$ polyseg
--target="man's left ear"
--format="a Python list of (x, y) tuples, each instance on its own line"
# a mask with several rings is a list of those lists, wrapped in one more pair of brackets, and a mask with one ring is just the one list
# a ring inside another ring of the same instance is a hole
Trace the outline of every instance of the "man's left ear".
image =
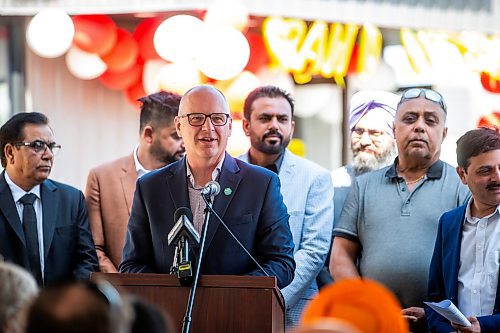
[(443, 130), (443, 134), (442, 141), (443, 142), (447, 135), (448, 129), (446, 126)]
[(292, 139), (294, 132), (295, 126), (295, 122), (293, 119), (291, 122), (291, 128), (290, 139)]

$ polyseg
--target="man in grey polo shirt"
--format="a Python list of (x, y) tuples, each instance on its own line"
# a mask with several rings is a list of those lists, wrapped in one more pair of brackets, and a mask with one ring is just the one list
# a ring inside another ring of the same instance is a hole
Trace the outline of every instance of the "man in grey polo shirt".
[(412, 332), (426, 332), (423, 304), (426, 294), (428, 272), (437, 230), (438, 220), (441, 214), (464, 203), (468, 197), (468, 190), (460, 181), (453, 167), (439, 160), (440, 146), (447, 133), (446, 122), (446, 108), (441, 95), (435, 91), (415, 88), (405, 91), (398, 105), (394, 126), (394, 131), (399, 156), (391, 166), (359, 176), (356, 180), (347, 198), (338, 224), (334, 230), (334, 239), (330, 269), (335, 280), (361, 276), (372, 278), (384, 284), (394, 292), (404, 308), (403, 313), (410, 321)]

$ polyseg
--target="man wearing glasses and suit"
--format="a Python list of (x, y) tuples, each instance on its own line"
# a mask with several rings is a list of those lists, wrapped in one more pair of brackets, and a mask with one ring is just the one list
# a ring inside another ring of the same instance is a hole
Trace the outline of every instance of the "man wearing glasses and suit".
[(240, 242), (247, 248), (264, 270), (260, 269), (243, 250), (212, 213), (210, 217), (200, 273), (220, 275), (265, 275), (276, 276), (279, 289), (287, 286), (293, 279), (295, 267), (292, 236), (288, 224), (288, 214), (282, 198), (278, 176), (271, 171), (234, 159), (224, 151), (233, 126), (227, 103), (221, 92), (210, 86), (197, 86), (185, 93), (180, 102), (179, 113), (175, 120), (177, 132), (184, 141), (186, 154), (183, 159), (144, 176), (137, 181), (131, 215), (127, 228), (126, 242), (123, 252), (123, 260), (119, 268), (121, 272), (136, 273), (168, 273), (174, 260), (175, 244), (168, 245), (167, 236), (174, 225), (174, 212), (181, 207), (189, 207), (193, 216), (193, 224), (200, 235), (205, 227), (203, 217), (205, 203), (202, 199), (201, 190), (209, 181), (220, 182), (221, 193), (213, 197), (213, 208)]
[(426, 295), (428, 273), (439, 219), (442, 213), (463, 204), (468, 199), (468, 189), (461, 183), (453, 167), (439, 160), (441, 144), (447, 133), (446, 122), (446, 107), (441, 95), (433, 90), (414, 88), (404, 92), (398, 105), (394, 125), (394, 134), (397, 144), (398, 156), (392, 165), (357, 177), (346, 199), (340, 220), (333, 233), (335, 237), (332, 249), (330, 267), (334, 280), (363, 276), (377, 280), (392, 290), (403, 306), (403, 313), (410, 322), (412, 332), (427, 332), (423, 305)]
[(53, 132), (45, 115), (33, 112), (16, 114), (0, 128), (1, 162), (5, 170), (0, 176), (0, 253), (6, 261), (13, 262), (24, 267), (32, 273), (40, 286), (52, 285), (69, 280), (89, 279), (90, 273), (97, 270), (97, 259), (87, 217), (87, 210), (82, 192), (70, 186), (48, 179), (52, 168), (54, 156), (61, 147), (53, 141)]

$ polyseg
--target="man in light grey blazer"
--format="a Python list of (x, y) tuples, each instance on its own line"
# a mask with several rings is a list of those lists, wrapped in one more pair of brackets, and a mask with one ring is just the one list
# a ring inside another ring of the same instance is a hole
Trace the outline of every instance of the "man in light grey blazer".
[(270, 86), (258, 87), (245, 99), (243, 126), (246, 135), (250, 138), (251, 144), (250, 150), (239, 158), (245, 161), (261, 166), (276, 172), (279, 176), (281, 184), (281, 191), (290, 216), (289, 223), (295, 245), (294, 254), (296, 265), (295, 276), (291, 284), (281, 290), (286, 304), (286, 328), (292, 328), (298, 324), (302, 311), (307, 303), (318, 291), (316, 276), (323, 266), (330, 246), (331, 234), (333, 223), (333, 189), (330, 174), (327, 170), (312, 162), (294, 155), (286, 148), (292, 136), (295, 123), (293, 119), (294, 102), (290, 95), (278, 87)]

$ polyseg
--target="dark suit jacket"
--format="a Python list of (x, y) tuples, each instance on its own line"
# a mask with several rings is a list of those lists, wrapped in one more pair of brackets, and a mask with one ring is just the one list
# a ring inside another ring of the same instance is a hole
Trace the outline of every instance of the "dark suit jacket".
[[(445, 299), (450, 299), (453, 303), (457, 304), (458, 282), (458, 277), (463, 223), (465, 216), (466, 204), (442, 215), (439, 222), (438, 231), (432, 261), (431, 261), (428, 290), (428, 300), (435, 302), (441, 301)], [(481, 327), (481, 332), (485, 333), (494, 332), (500, 332), (500, 284), (498, 284), (495, 304), (493, 314), (487, 316), (477, 317)], [(430, 332), (447, 333), (453, 331), (449, 321), (428, 307), (426, 307), (426, 315)]]
[[(293, 242), (288, 223), (288, 215), (280, 191), (279, 179), (275, 174), (265, 169), (237, 160), (226, 154), (219, 178), (221, 192), (214, 199), (214, 209), (246, 248), (253, 254), (269, 275), (276, 276), (280, 288), (286, 287), (292, 280), (294, 275)], [(174, 213), (178, 207), (190, 207), (187, 185), (186, 158), (143, 176), (138, 180), (134, 197), (131, 215), (127, 229), (126, 241), (120, 266), (120, 272), (143, 272), (168, 273), (173, 261), (175, 244), (168, 246), (167, 235), (174, 225)], [(264, 275), (212, 214), (209, 222), (203, 260), (201, 267), (201, 274), (239, 275)]]
[[(43, 222), (44, 260), (45, 260), (44, 279), (45, 286), (71, 280), (89, 279), (90, 273), (98, 269), (97, 258), (89, 227), (85, 202), (82, 192), (70, 186), (50, 180), (45, 180), (41, 185), (40, 192), (42, 202)], [(0, 253), (6, 261), (15, 263), (24, 267), (29, 267), (23, 228), (9, 187), (5, 180), (4, 171), (0, 177)]]

